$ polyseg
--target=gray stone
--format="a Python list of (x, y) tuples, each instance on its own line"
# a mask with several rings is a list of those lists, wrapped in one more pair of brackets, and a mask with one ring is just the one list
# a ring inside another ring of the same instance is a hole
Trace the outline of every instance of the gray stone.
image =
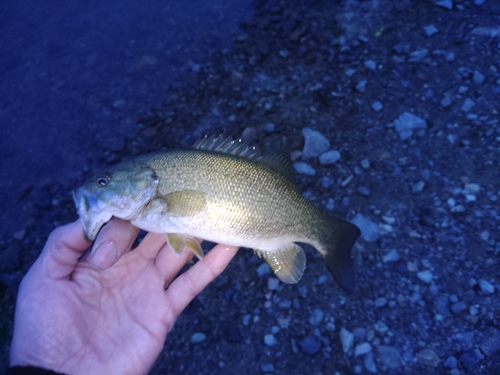
[(421, 192), (425, 186), (425, 182), (424, 181), (420, 181), (412, 185), (412, 193), (416, 194)]
[(369, 372), (373, 373), (377, 373), (377, 368), (375, 363), (374, 358), (373, 352), (368, 352), (363, 358), (363, 363), (365, 367)]
[(297, 173), (312, 176), (316, 174), (316, 170), (311, 166), (308, 164), (304, 162), (295, 162), (293, 165), (293, 166)]
[(371, 345), (367, 342), (364, 342), (357, 345), (356, 346), (354, 350), (354, 356), (357, 357), (361, 356), (368, 353), (372, 351), (372, 349)]
[(279, 279), (272, 277), (271, 276), (268, 280), (268, 289), (273, 291), (277, 289), (279, 285), (280, 282)]
[(481, 278), (478, 282), (480, 288), (483, 293), (490, 294), (494, 293), (495, 289), (495, 287), (490, 283), (486, 280), (482, 279)]
[(354, 336), (351, 332), (344, 328), (342, 328), (340, 332), (340, 337), (341, 343), (344, 353), (349, 353), (352, 349), (354, 342)]
[(467, 112), (475, 106), (475, 102), (471, 99), (470, 98), (466, 98), (461, 108), (462, 111)]
[(416, 50), (410, 53), (409, 61), (412, 62), (421, 62), (427, 57), (429, 50), (427, 49), (418, 49), (420, 50)]
[(396, 347), (390, 346), (384, 346), (382, 345), (377, 348), (377, 356), (378, 360), (388, 368), (395, 370), (400, 368), (401, 364), (401, 357), (399, 352)]
[(323, 319), (324, 315), (323, 311), (320, 309), (315, 309), (313, 313), (311, 315), (309, 319), (309, 323), (314, 326), (316, 326), (320, 324)]
[(451, 369), (455, 369), (457, 367), (458, 361), (454, 356), (449, 356), (444, 363), (444, 366)]
[(370, 70), (374, 72), (377, 70), (377, 65), (375, 61), (371, 60), (367, 60), (364, 62), (364, 66)]
[(461, 302), (454, 303), (451, 307), (451, 311), (454, 313), (458, 313), (467, 309), (467, 306), (465, 302), (463, 301), (459, 301)]
[(369, 189), (363, 186), (361, 186), (357, 188), (358, 195), (359, 194), (363, 196), (369, 196), (370, 194), (370, 193)]
[(320, 182), (323, 188), (326, 189), (327, 189), (335, 185), (335, 181), (329, 177), (325, 176), (324, 176), (320, 178)]
[(299, 341), (299, 345), (304, 353), (311, 355), (313, 355), (319, 352), (320, 351), (322, 346), (320, 341), (319, 341), (313, 336), (309, 335)]
[(483, 338), (479, 345), (482, 352), (486, 357), (490, 357), (495, 355), (500, 354), (500, 330), (489, 326), (485, 333), (484, 331)]
[(191, 337), (191, 342), (194, 343), (200, 343), (206, 340), (206, 336), (204, 333), (200, 332), (195, 332)]
[(437, 33), (438, 31), (438, 30), (435, 26), (431, 24), (431, 25), (426, 26), (425, 25), (424, 30), (427, 36), (431, 36)]
[(267, 263), (262, 263), (257, 269), (257, 273), (259, 277), (262, 277), (271, 273), (271, 269)]
[(321, 154), (327, 151), (330, 147), (330, 143), (328, 139), (319, 132), (312, 129), (306, 127), (302, 129), (302, 134), (304, 138), (304, 148), (302, 154), (303, 158), (306, 159), (317, 157)]
[(334, 150), (330, 150), (320, 155), (319, 160), (321, 165), (329, 165), (333, 164), (338, 161), (341, 157), (340, 153), (338, 151)]
[(364, 93), (366, 90), (367, 80), (360, 80), (356, 85), (356, 90), (361, 93)]
[(441, 7), (452, 10), (451, 9), (453, 8), (453, 1), (451, 0), (439, 0), (435, 2), (436, 5), (440, 7)]
[(266, 334), (264, 337), (264, 343), (268, 346), (272, 346), (276, 344), (277, 342), (273, 334)]
[(400, 115), (398, 119), (393, 122), (395, 130), (398, 132), (401, 140), (404, 140), (408, 138), (413, 134), (413, 130), (420, 129), (426, 129), (427, 125), (426, 121), (420, 117), (416, 116), (409, 112), (405, 112)]
[(374, 111), (377, 112), (378, 112), (383, 109), (383, 104), (379, 101), (374, 101), (371, 106)]
[(354, 224), (358, 226), (361, 231), (361, 236), (365, 241), (369, 242), (373, 242), (377, 240), (380, 236), (380, 231), (378, 225), (372, 221), (368, 218), (359, 213), (350, 221)]
[(393, 249), (388, 252), (388, 253), (384, 255), (382, 259), (383, 261), (383, 263), (390, 263), (397, 262), (400, 260), (400, 256), (398, 252), (394, 249)]
[(476, 84), (480, 85), (484, 82), (485, 78), (485, 76), (479, 72), (478, 71), (474, 71), (473, 76), (473, 80)]
[(417, 272), (417, 277), (422, 281), (428, 284), (432, 282), (433, 278), (433, 275), (431, 271), (429, 270), (425, 270), (423, 271)]
[(478, 348), (473, 348), (461, 354), (459, 360), (465, 368), (466, 368), (470, 371), (473, 371), (479, 363), (481, 361), (485, 358), (484, 356)]
[(432, 367), (436, 367), (439, 363), (440, 361), (439, 356), (431, 349), (427, 348), (422, 350), (416, 354), (416, 357), (419, 362), (423, 364)]
[(262, 372), (267, 373), (273, 373), (275, 371), (274, 366), (272, 363), (262, 363), (260, 367)]

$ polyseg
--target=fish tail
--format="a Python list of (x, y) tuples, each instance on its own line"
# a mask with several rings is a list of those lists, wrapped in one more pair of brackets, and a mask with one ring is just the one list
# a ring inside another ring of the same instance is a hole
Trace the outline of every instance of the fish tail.
[(344, 291), (351, 293), (355, 290), (356, 282), (354, 263), (351, 257), (351, 250), (356, 240), (360, 234), (359, 228), (353, 224), (336, 217), (326, 216), (317, 240), (319, 242), (317, 248), (322, 255), (328, 268), (335, 280)]

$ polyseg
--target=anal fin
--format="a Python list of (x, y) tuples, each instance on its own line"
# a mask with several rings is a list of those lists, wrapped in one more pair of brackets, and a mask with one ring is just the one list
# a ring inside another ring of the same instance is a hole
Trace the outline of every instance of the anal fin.
[(166, 235), (168, 244), (177, 255), (181, 254), (184, 248), (188, 249), (194, 253), (198, 259), (202, 259), (204, 255), (200, 242), (193, 237), (186, 236), (181, 234), (173, 233), (169, 233)]
[(305, 269), (306, 263), (306, 257), (302, 248), (298, 244), (292, 243), (281, 249), (273, 251), (265, 251), (254, 249), (258, 256), (263, 258), (273, 271), (278, 278), (283, 282), (289, 284), (297, 283), (301, 278)]

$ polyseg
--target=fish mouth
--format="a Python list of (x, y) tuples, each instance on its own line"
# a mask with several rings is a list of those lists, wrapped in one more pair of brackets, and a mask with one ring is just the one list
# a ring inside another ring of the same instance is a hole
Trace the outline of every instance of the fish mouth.
[(87, 194), (80, 188), (72, 192), (73, 199), (86, 237), (90, 242), (94, 241), (101, 227), (111, 219), (112, 214), (98, 209), (97, 201), (94, 196)]

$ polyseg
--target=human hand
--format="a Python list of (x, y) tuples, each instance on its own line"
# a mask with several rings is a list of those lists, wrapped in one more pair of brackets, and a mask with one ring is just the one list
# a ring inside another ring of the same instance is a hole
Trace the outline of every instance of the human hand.
[(162, 349), (167, 335), (181, 312), (202, 290), (224, 270), (237, 251), (235, 247), (217, 245), (201, 260), (174, 280), (181, 269), (193, 256), (190, 251), (185, 251), (178, 257), (165, 242), (165, 235), (148, 233), (138, 247), (129, 251), (139, 231), (129, 223), (118, 219), (112, 219), (101, 231), (95, 242), (92, 252), (80, 259), (91, 243), (86, 240), (80, 221), (57, 228), (50, 236), (40, 256), (26, 275), (20, 285), (16, 309), (13, 339), (11, 349), (11, 366), (34, 366), (68, 374), (143, 374), (148, 372)]

